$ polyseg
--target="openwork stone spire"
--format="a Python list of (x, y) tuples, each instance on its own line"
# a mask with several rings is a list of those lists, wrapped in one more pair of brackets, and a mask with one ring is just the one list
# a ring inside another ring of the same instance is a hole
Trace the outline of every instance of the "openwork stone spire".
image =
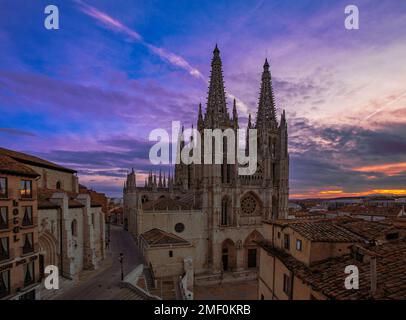
[(201, 103), (199, 104), (198, 115), (197, 128), (199, 131), (203, 129), (204, 127), (204, 122), (203, 118), (202, 109)]
[(259, 128), (263, 126), (270, 127), (277, 127), (275, 99), (272, 86), (271, 75), (269, 68), (269, 64), (266, 58), (263, 68), (261, 87), (257, 116), (256, 123), (256, 128)]
[(205, 124), (206, 128), (217, 128), (224, 125), (228, 126), (230, 122), (226, 104), (226, 99), (223, 76), (222, 69), (222, 64), (220, 56), (220, 52), (216, 44), (216, 46), (213, 52), (213, 56), (211, 66), (211, 72), (209, 88), (205, 118)]

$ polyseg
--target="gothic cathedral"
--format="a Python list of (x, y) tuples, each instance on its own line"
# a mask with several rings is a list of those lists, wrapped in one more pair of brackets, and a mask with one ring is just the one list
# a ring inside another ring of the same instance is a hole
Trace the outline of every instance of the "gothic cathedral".
[[(258, 108), (255, 123), (249, 117), (247, 130), (257, 128), (257, 171), (252, 175), (238, 175), (238, 164), (198, 164), (176, 164), (174, 175), (154, 174), (150, 172), (143, 187), (136, 187), (136, 175), (134, 171), (128, 174), (124, 189), (124, 227), (134, 234), (144, 255), (146, 262), (156, 276), (184, 274), (182, 258), (193, 260), (194, 275), (203, 277), (228, 272), (241, 277), (255, 277), (258, 260), (256, 241), (261, 240), (263, 231), (263, 221), (267, 220), (287, 218), (288, 212), (289, 177), (289, 162), (287, 124), (284, 110), (279, 123), (276, 114), (276, 107), (269, 64), (266, 59), (263, 68)], [(198, 109), (197, 130), (202, 133), (204, 129), (239, 130), (239, 122), (235, 99), (231, 117), (227, 107), (220, 53), (217, 45), (213, 52), (209, 89), (206, 108), (204, 113), (200, 104)], [(171, 255), (175, 254), (180, 258), (170, 266), (171, 261), (167, 254), (170, 243)], [(155, 258), (148, 252), (161, 247), (162, 252)], [(160, 240), (153, 244), (151, 238)], [(249, 144), (248, 138), (246, 148), (248, 152)]]

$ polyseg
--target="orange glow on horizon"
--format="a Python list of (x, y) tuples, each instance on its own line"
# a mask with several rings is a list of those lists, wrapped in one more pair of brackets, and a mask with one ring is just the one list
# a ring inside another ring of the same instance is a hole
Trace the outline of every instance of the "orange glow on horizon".
[(364, 167), (353, 168), (352, 170), (360, 172), (381, 172), (387, 175), (388, 176), (394, 176), (406, 171), (406, 162), (401, 162), (403, 163), (395, 163), (378, 165), (362, 166)]
[(334, 198), (335, 195), (341, 197), (359, 197), (371, 195), (387, 195), (406, 196), (406, 189), (374, 189), (366, 191), (358, 192), (345, 192), (341, 190), (338, 192), (340, 190), (324, 190), (298, 194), (292, 194), (288, 197), (292, 199), (317, 198), (325, 199)]
[(333, 194), (341, 194), (344, 192), (341, 190), (327, 190), (323, 191), (320, 191), (320, 194), (326, 195)]

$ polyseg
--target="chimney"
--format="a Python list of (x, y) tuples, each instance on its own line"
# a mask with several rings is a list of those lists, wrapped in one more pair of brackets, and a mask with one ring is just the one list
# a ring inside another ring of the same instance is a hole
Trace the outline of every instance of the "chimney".
[(371, 284), (370, 282), (371, 288), (371, 292), (370, 292), (372, 296), (374, 295), (377, 289), (377, 260), (376, 256), (372, 256), (370, 259), (370, 278)]

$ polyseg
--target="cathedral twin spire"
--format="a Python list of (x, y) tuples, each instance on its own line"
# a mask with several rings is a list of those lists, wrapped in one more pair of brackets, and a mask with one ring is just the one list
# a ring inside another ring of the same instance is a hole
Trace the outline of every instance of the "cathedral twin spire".
[[(213, 54), (209, 87), (206, 112), (203, 120), (202, 108), (199, 104), (198, 125), (198, 129), (209, 128), (218, 128), (231, 127), (238, 128), (238, 116), (236, 108), (236, 102), (234, 98), (233, 111), (233, 115), (231, 120), (229, 116), (226, 103), (226, 97), (222, 69), (222, 64), (220, 56), (220, 51), (216, 45)], [(276, 117), (276, 105), (273, 90), (270, 70), (268, 61), (266, 58), (263, 69), (260, 93), (258, 108), (255, 126), (251, 125), (251, 117), (250, 115), (249, 128), (254, 127), (258, 129), (270, 127), (277, 128), (278, 124)]]
[(216, 44), (216, 46), (213, 52), (213, 56), (211, 66), (211, 71), (209, 88), (205, 118), (205, 128), (216, 128), (230, 125), (230, 121), (227, 109), (226, 103), (226, 99), (223, 76), (222, 67), (222, 62), (220, 56), (220, 51)]
[(271, 77), (268, 60), (266, 58), (263, 68), (262, 78), (261, 85), (259, 101), (256, 123), (257, 130), (263, 126), (268, 127), (277, 127), (276, 112), (275, 101), (272, 84)]

